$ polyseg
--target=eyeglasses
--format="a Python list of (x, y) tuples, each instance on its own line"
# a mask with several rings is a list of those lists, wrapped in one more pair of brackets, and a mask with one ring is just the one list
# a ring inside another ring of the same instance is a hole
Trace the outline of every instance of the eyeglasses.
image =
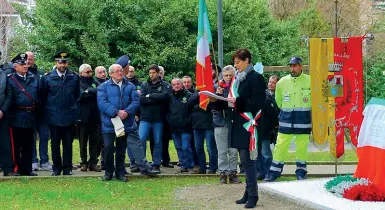
[(93, 72), (91, 71), (87, 71), (83, 73), (87, 74), (91, 74)]

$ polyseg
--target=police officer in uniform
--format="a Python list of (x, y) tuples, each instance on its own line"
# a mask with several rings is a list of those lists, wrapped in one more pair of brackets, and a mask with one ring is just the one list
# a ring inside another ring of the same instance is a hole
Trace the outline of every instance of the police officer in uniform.
[(23, 53), (16, 56), (12, 61), (14, 65), (15, 72), (8, 75), (8, 89), (11, 96), (11, 104), (9, 112), (9, 120), (11, 128), (11, 138), (13, 145), (13, 150), (15, 165), (14, 171), (23, 176), (37, 176), (37, 174), (32, 171), (32, 153), (33, 149), (36, 120), (36, 113), (39, 102), (38, 98), (39, 88), (38, 78), (32, 73), (28, 71), (28, 67), (26, 66), (27, 54)]
[[(61, 52), (54, 56), (56, 63), (54, 69), (42, 78), (42, 102), (45, 107), (50, 128), (51, 138), (51, 144), (53, 164), (53, 176), (59, 176), (63, 171), (63, 175), (72, 175), (72, 144), (74, 137), (73, 130), (77, 116), (77, 100), (80, 94), (80, 83), (79, 76), (68, 68), (68, 62), (69, 54), (66, 52)], [(63, 150), (63, 160), (61, 157), (60, 144), (62, 143)]]
[(0, 69), (0, 131), (1, 135), (0, 142), (0, 161), (4, 175), (5, 176), (14, 176), (13, 170), (12, 155), (10, 140), (8, 125), (7, 113), (11, 102), (10, 94), (8, 93), (7, 86), (7, 76), (5, 72)]

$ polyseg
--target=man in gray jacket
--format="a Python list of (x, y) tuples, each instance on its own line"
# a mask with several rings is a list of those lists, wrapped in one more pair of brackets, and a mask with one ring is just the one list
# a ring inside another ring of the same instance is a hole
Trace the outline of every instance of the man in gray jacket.
[(9, 134), (7, 116), (7, 112), (11, 102), (10, 94), (8, 93), (7, 92), (7, 77), (6, 73), (1, 70), (0, 71), (0, 131), (1, 135), (0, 142), (0, 160), (4, 174), (4, 176), (14, 176), (13, 169), (12, 155), (10, 142), (11, 143)]

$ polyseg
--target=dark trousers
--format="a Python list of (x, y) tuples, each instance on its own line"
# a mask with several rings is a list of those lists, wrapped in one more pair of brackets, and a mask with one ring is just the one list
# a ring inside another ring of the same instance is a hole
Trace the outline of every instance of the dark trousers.
[[(169, 143), (171, 135), (171, 133), (168, 124), (165, 122), (163, 125), (162, 144), (162, 164), (166, 164), (170, 163), (169, 147)], [(150, 133), (150, 145), (151, 155), (153, 156), (154, 143), (154, 139), (152, 133)]]
[(192, 150), (192, 151), (194, 166), (199, 166), (199, 161), (197, 153), (195, 146), (194, 135), (192, 135), (190, 146)]
[[(98, 159), (97, 161), (98, 153), (99, 141), (99, 136), (100, 124), (86, 123), (88, 124), (79, 124), (78, 127), (79, 144), (80, 148), (81, 165), (86, 165), (90, 167), (94, 167), (97, 165)], [(87, 142), (88, 144), (89, 156), (89, 160), (87, 160)]]
[[(62, 171), (67, 172), (71, 171), (72, 169), (72, 145), (74, 137), (74, 133), (73, 130), (74, 126), (73, 125), (69, 126), (62, 126), (64, 127), (50, 125), (51, 141), (51, 145), (53, 165), (53, 171), (61, 173)], [(62, 143), (63, 153), (63, 158), (62, 160), (60, 146)]]
[(249, 196), (256, 196), (258, 195), (257, 176), (256, 164), (256, 160), (251, 160), (250, 157), (250, 153), (248, 149), (237, 149), (239, 150), (240, 158), (241, 163), (245, 169), (246, 181), (246, 189), (245, 189), (248, 193)]
[(35, 128), (25, 128), (15, 127), (11, 126), (13, 141), (13, 150), (15, 162), (15, 171), (22, 175), (29, 175), (32, 171), (32, 161), (33, 153), (32, 155), (33, 150), (34, 140)]
[(6, 174), (12, 172), (13, 172), (13, 164), (12, 155), (11, 142), (9, 132), (8, 122), (4, 116), (3, 117), (0, 121), (0, 162), (2, 166), (5, 175)]
[(101, 128), (99, 128), (98, 132), (99, 138), (99, 142), (97, 150), (97, 157), (100, 157), (101, 162), (101, 166), (104, 167), (104, 140), (103, 136), (101, 132)]
[[(103, 134), (104, 144), (104, 156), (105, 172), (106, 174), (111, 175), (115, 172), (115, 176), (119, 177), (120, 176), (125, 174), (122, 174), (125, 168), (125, 154), (127, 146), (127, 136), (118, 137), (118, 139), (115, 134), (116, 133), (106, 133), (108, 134)], [(114, 153), (115, 155), (115, 167), (114, 164)], [(114, 142), (115, 144), (117, 146), (114, 146)]]

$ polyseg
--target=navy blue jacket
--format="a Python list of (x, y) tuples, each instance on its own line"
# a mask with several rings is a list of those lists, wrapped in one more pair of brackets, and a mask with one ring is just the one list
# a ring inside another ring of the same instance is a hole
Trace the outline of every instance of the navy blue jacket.
[(101, 115), (102, 133), (115, 133), (115, 131), (111, 119), (112, 118), (116, 117), (119, 110), (124, 110), (128, 113), (128, 117), (125, 119), (123, 121), (126, 133), (133, 131), (138, 128), (135, 122), (135, 114), (139, 108), (140, 105), (139, 96), (134, 85), (123, 78), (121, 88), (110, 79), (99, 86), (97, 91), (97, 99), (98, 105)]
[(77, 111), (78, 107), (77, 103), (80, 93), (80, 86), (79, 75), (68, 69), (63, 80), (60, 78), (55, 68), (43, 77), (41, 82), (42, 86), (41, 97), (42, 104), (45, 108), (45, 112), (47, 119), (49, 125), (58, 126), (69, 126), (74, 125), (77, 117)]
[[(37, 107), (39, 103), (39, 97), (38, 99), (39, 90), (38, 79), (33, 73), (27, 72), (26, 81), (21, 77), (15, 73), (9, 74), (8, 77), (8, 86), (7, 88), (11, 98), (11, 104), (8, 116), (10, 125), (15, 127), (26, 128), (32, 128), (36, 126), (36, 115)], [(21, 89), (12, 78), (15, 78), (18, 82), (23, 88)], [(24, 92), (23, 94), (23, 89), (31, 96), (31, 100)], [(25, 107), (34, 107), (27, 111)]]

